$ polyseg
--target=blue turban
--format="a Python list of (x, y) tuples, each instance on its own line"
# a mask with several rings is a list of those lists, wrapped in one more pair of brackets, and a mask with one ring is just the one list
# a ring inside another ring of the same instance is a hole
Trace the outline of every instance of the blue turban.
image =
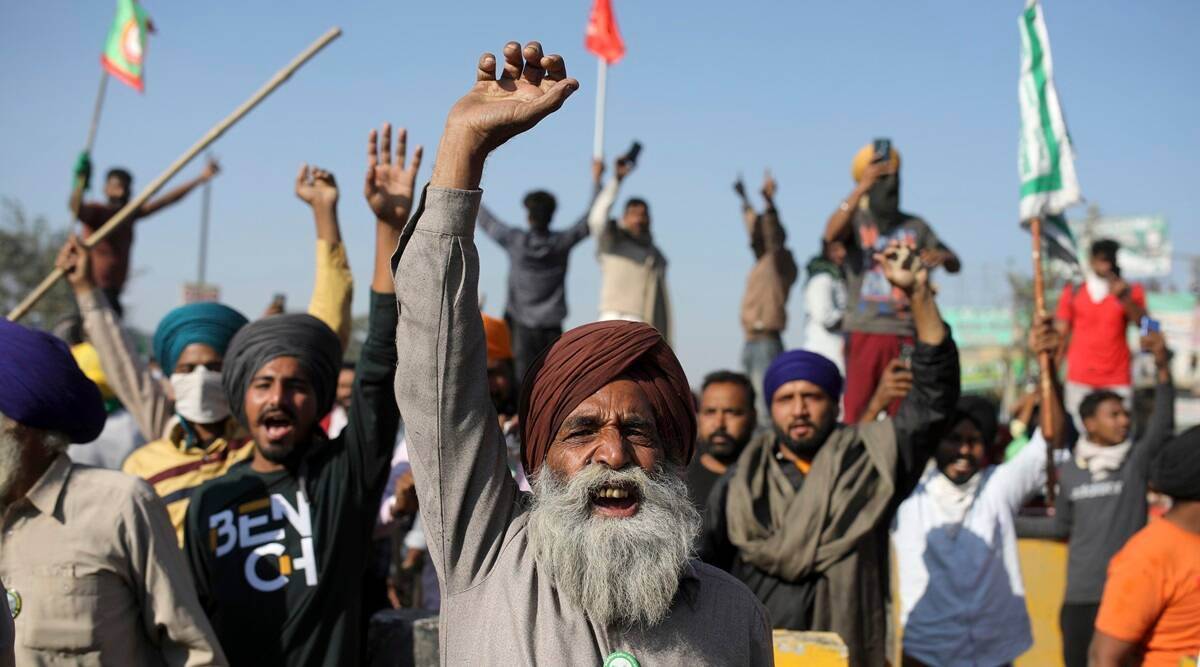
[(64, 342), (47, 333), (30, 329), (0, 318), (0, 413), (24, 426), (65, 433), (72, 442), (85, 443), (97, 439), (107, 419), (104, 405), (97, 386), (83, 374)]
[(155, 332), (153, 342), (154, 355), (166, 375), (171, 375), (182, 352), (189, 345), (195, 343), (206, 344), (223, 355), (235, 333), (249, 322), (247, 318), (237, 311), (225, 305), (211, 302), (201, 302), (184, 305), (169, 312), (160, 322)]
[(767, 369), (763, 383), (765, 404), (770, 405), (777, 390), (786, 383), (799, 380), (811, 382), (819, 387), (835, 402), (839, 399), (842, 391), (843, 379), (835, 363), (820, 354), (805, 350), (791, 350), (778, 355)]

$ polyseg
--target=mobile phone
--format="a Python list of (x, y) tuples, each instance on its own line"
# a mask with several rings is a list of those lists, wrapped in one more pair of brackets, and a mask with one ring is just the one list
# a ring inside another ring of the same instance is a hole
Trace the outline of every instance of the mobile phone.
[(1161, 333), (1161, 323), (1157, 320), (1153, 319), (1148, 316), (1142, 316), (1139, 323), (1141, 336), (1146, 336), (1152, 333)]
[(891, 140), (887, 138), (878, 138), (874, 140), (874, 162), (881, 162), (888, 159), (890, 157), (891, 147)]
[(277, 307), (281, 310), (286, 310), (286, 295), (283, 293), (276, 293), (273, 297), (272, 301), (272, 305)]
[(630, 148), (620, 159), (621, 161), (630, 163), (636, 165), (639, 156), (643, 146), (637, 141), (635, 140)]
[(899, 358), (905, 366), (907, 368), (911, 368), (913, 355), (916, 347), (910, 343), (905, 343), (901, 345)]

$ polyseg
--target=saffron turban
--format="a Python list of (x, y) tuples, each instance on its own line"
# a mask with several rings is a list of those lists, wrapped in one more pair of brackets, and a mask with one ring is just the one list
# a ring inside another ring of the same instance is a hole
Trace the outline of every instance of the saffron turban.
[(222, 304), (207, 302), (189, 304), (173, 309), (159, 323), (153, 338), (154, 354), (165, 375), (171, 375), (182, 352), (189, 344), (198, 343), (207, 344), (223, 356), (234, 334), (249, 322), (247, 318), (237, 311)]
[(582, 402), (616, 379), (630, 379), (642, 389), (650, 403), (661, 441), (670, 457), (686, 464), (692, 457), (695, 445), (696, 423), (692, 394), (685, 374), (676, 356), (658, 331), (649, 325), (625, 321), (604, 321), (581, 326), (567, 332), (538, 358), (528, 370), (522, 390), (519, 411), (522, 434), (522, 465), (531, 476), (540, 468), (562, 423)]
[(317, 400), (317, 415), (326, 415), (334, 403), (337, 380), (341, 368), (342, 352), (340, 341), (337, 336), (323, 321), (309, 314), (281, 314), (260, 319), (241, 328), (230, 342), (224, 357), (222, 383), (234, 415), (245, 425), (246, 421), (244, 400), (247, 389), (256, 372), (271, 360), (281, 357), (294, 357), (305, 372)]
[(0, 413), (24, 426), (63, 433), (74, 443), (92, 442), (102, 432), (107, 416), (97, 385), (84, 375), (64, 342), (47, 333), (30, 329), (0, 318)]
[[(853, 178), (855, 182), (861, 181), (865, 169), (875, 160), (875, 152), (874, 143), (872, 142), (861, 148), (855, 155), (852, 161), (851, 172)], [(893, 170), (898, 171), (900, 167), (900, 155), (893, 146), (890, 150), (888, 159)]]
[(767, 369), (763, 382), (765, 404), (770, 405), (778, 388), (789, 382), (801, 380), (810, 382), (821, 388), (833, 401), (837, 401), (841, 395), (843, 379), (835, 363), (822, 355), (806, 350), (791, 350), (778, 355)]
[(487, 346), (487, 358), (489, 362), (500, 360), (513, 359), (510, 329), (504, 320), (490, 316), (484, 313), (482, 316)]

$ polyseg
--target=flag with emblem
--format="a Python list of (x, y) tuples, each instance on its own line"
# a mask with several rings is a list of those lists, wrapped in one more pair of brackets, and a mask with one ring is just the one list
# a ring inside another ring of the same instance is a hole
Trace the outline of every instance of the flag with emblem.
[(101, 56), (101, 64), (109, 74), (140, 92), (144, 91), (144, 57), (147, 33), (152, 29), (146, 11), (134, 0), (117, 0), (116, 14), (108, 35), (104, 52)]

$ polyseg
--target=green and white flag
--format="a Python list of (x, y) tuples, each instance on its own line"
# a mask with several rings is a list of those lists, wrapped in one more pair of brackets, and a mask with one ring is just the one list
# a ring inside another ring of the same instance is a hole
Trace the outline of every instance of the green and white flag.
[(1074, 167), (1074, 154), (1055, 86), (1048, 33), (1038, 0), (1028, 0), (1019, 22), (1021, 41), (1021, 70), (1019, 82), (1019, 97), (1021, 120), (1019, 155), (1020, 197), (1019, 214), (1023, 222), (1031, 218), (1059, 215), (1068, 207), (1083, 201)]

